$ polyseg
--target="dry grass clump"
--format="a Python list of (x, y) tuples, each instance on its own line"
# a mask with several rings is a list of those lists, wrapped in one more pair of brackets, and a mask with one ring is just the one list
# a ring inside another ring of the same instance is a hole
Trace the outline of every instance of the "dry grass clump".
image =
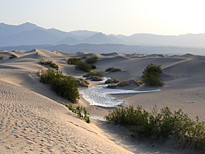
[(105, 84), (115, 83), (119, 83), (121, 81), (115, 78), (113, 79), (109, 79), (105, 81)]
[(97, 76), (93, 76), (93, 78), (92, 76), (90, 80), (93, 81), (102, 81), (103, 79), (102, 78)]
[(79, 86), (80, 85), (84, 87), (88, 87), (89, 83), (89, 82), (83, 79), (81, 79), (75, 78), (75, 79)]
[(123, 80), (118, 83), (117, 86), (121, 87), (128, 86), (133, 83), (137, 85), (138, 86), (144, 85), (143, 84), (143, 82), (137, 79), (129, 79), (127, 80)]
[(113, 89), (117, 88), (117, 85), (115, 84), (111, 84), (106, 87), (109, 88)]
[(187, 114), (186, 114), (180, 109), (177, 111), (172, 112), (167, 106), (162, 108), (159, 113), (154, 106), (151, 112), (147, 111), (140, 106), (138, 106), (136, 110), (132, 105), (128, 107), (123, 107), (117, 108), (112, 111), (105, 117), (108, 121), (113, 122), (116, 124), (124, 125), (129, 127), (131, 131), (141, 137), (149, 137), (155, 139), (165, 139), (174, 138), (178, 143), (184, 147), (194, 148), (196, 150), (200, 150), (203, 154), (205, 151), (205, 122), (200, 122), (198, 116), (195, 121), (189, 118)]
[(83, 75), (83, 77), (93, 77), (94, 76), (103, 77), (103, 74), (101, 72), (94, 70), (91, 71)]
[(79, 86), (88, 87), (89, 83), (87, 80), (80, 78), (76, 78), (72, 76), (69, 77), (71, 77), (77, 82)]
[(117, 72), (122, 70), (119, 68), (109, 67), (109, 68), (104, 71), (106, 72), (110, 72), (108, 73), (113, 72)]

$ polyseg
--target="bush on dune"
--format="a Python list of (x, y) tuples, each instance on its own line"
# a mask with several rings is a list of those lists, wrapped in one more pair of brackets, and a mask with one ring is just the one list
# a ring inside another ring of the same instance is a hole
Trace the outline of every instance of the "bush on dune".
[(104, 71), (107, 72), (117, 72), (122, 70), (119, 68), (109, 67), (109, 68)]
[(177, 111), (171, 112), (171, 110), (167, 107), (162, 108), (158, 114), (155, 106), (151, 112), (145, 111), (140, 105), (135, 110), (133, 106), (128, 106), (130, 107), (125, 107), (117, 108), (112, 111), (105, 117), (108, 121), (113, 122), (120, 125), (129, 126), (130, 130), (138, 135), (142, 137), (151, 137), (155, 139), (159, 139), (163, 138), (164, 139), (173, 138), (184, 147), (188, 146), (193, 147), (196, 149), (204, 151), (205, 149), (205, 122), (199, 122), (199, 118), (197, 116), (195, 121), (190, 119), (187, 114), (183, 113), (181, 109)]
[(89, 64), (90, 64), (94, 63), (98, 61), (98, 57), (96, 56), (91, 56), (93, 57), (86, 58), (85, 62)]
[(79, 95), (78, 88), (77, 90), (78, 85), (74, 78), (70, 76), (64, 76), (61, 71), (55, 71), (52, 69), (48, 69), (47, 71), (41, 70), (36, 73), (41, 77), (40, 83), (41, 82), (45, 84), (49, 84), (52, 88), (57, 94), (69, 100), (74, 103), (79, 99)]
[(95, 77), (93, 76), (103, 77), (103, 74), (101, 72), (94, 70), (91, 71), (83, 75), (83, 77)]
[[(90, 123), (90, 121), (89, 114), (85, 108), (86, 107), (83, 108), (82, 106), (78, 106), (75, 108), (73, 108), (71, 104), (65, 104), (66, 107), (74, 113), (75, 113), (79, 116), (78, 117), (84, 120), (88, 123)], [(84, 114), (83, 116), (81, 112), (82, 112), (82, 110)]]
[(86, 72), (88, 72), (92, 70), (93, 69), (93, 65), (89, 64), (88, 64), (85, 62), (80, 61), (76, 64), (76, 68), (77, 68)]
[(152, 64), (150, 64), (144, 69), (142, 77), (143, 80), (142, 80), (145, 84), (147, 86), (162, 86), (160, 87), (164, 86), (164, 84), (161, 79), (160, 76), (160, 75), (162, 72), (161, 66), (159, 65), (155, 65), (151, 63)]
[(67, 63), (73, 65), (77, 65), (78, 62), (81, 61), (81, 58), (69, 58), (67, 61)]
[(0, 56), (0, 60), (3, 60), (5, 58), (2, 56)]
[(17, 56), (13, 54), (8, 58), (10, 59), (17, 58)]
[(38, 62), (43, 65), (49, 66), (57, 70), (59, 69), (59, 66), (56, 64), (51, 60), (45, 61), (42, 59)]
[(72, 65), (76, 65), (76, 69), (77, 68), (86, 72), (88, 72), (92, 70), (92, 69), (96, 69), (96, 66), (93, 64), (91, 64), (97, 61), (96, 58), (97, 56), (97, 60), (98, 59), (97, 55), (95, 58), (95, 56), (93, 57), (88, 58), (84, 61), (82, 61), (80, 60), (86, 57), (80, 58), (69, 58), (67, 61), (67, 63)]

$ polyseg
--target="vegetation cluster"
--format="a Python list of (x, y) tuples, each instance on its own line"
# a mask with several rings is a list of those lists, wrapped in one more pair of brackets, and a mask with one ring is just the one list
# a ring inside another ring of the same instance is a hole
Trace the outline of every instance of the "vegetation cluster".
[[(86, 107), (83, 108), (82, 106), (78, 106), (75, 108), (73, 108), (71, 104), (65, 104), (66, 107), (74, 113), (75, 113), (79, 116), (78, 117), (84, 120), (88, 123), (90, 123), (90, 121), (89, 114), (85, 108)], [(83, 110), (84, 116), (82, 113)]]
[(57, 70), (59, 69), (59, 66), (56, 64), (51, 60), (45, 61), (42, 59), (38, 62), (43, 65), (49, 66)]
[(96, 76), (99, 77), (103, 77), (103, 74), (100, 72), (95, 70), (91, 70), (91, 71), (83, 75), (83, 77), (87, 77), (87, 78)]
[(44, 83), (45, 84), (49, 84), (52, 88), (57, 94), (65, 98), (74, 103), (79, 99), (79, 93), (78, 88), (77, 90), (78, 85), (74, 78), (75, 77), (68, 76), (64, 76), (61, 71), (55, 71), (52, 69), (48, 69), (47, 71), (41, 70), (36, 73), (41, 77), (40, 82)]
[(106, 69), (105, 72), (110, 72), (108, 73), (113, 72), (117, 72), (122, 70), (119, 68), (110, 67)]
[(142, 77), (142, 81), (144, 82), (146, 86), (162, 86), (160, 87), (164, 86), (164, 84), (161, 79), (160, 76), (160, 75), (162, 72), (161, 66), (159, 65), (155, 65), (151, 63), (152, 64), (150, 64), (144, 69)]
[(105, 117), (108, 121), (113, 122), (121, 125), (128, 126), (131, 132), (136, 134), (141, 137), (147, 137), (155, 139), (164, 139), (173, 138), (183, 147), (191, 147), (198, 150), (205, 151), (205, 122), (200, 122), (197, 116), (195, 121), (189, 118), (187, 114), (186, 114), (180, 109), (177, 111), (172, 112), (168, 107), (163, 107), (158, 114), (155, 106), (151, 112), (147, 111), (140, 106), (139, 106), (135, 110), (133, 106), (128, 106), (130, 107), (125, 107), (117, 108), (112, 111)]
[(81, 78), (77, 78), (73, 77), (73, 78), (78, 84), (79, 85), (84, 87), (88, 87), (89, 83), (88, 81)]
[(115, 78), (112, 79), (109, 79), (105, 81), (105, 84), (115, 83), (119, 83), (121, 81)]
[[(86, 72), (88, 72), (92, 70), (92, 69), (96, 69), (96, 67), (93, 63), (97, 62), (98, 58), (97, 56), (93, 56), (88, 58), (87, 57), (77, 58), (69, 58), (67, 61), (67, 63), (72, 65), (76, 65), (77, 68)], [(80, 60), (85, 59), (85, 61), (82, 61)]]
[(118, 83), (117, 86), (121, 87), (128, 86), (133, 83), (137, 85), (138, 86), (143, 85), (143, 82), (137, 79), (130, 79), (126, 80), (123, 80)]
[(98, 61), (98, 57), (97, 56), (94, 56), (86, 58), (85, 62), (89, 64), (92, 64)]
[(13, 54), (8, 58), (10, 59), (17, 58), (17, 56)]
[(5, 58), (2, 56), (0, 56), (0, 60), (3, 60)]

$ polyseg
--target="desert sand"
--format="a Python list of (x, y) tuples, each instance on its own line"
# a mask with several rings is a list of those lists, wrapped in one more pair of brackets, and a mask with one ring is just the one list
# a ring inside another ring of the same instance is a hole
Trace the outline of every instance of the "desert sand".
[[(100, 58), (96, 64), (98, 71), (102, 71), (105, 76), (122, 80), (134, 78), (140, 79), (143, 69), (150, 63), (161, 65), (163, 70), (163, 80), (165, 84), (159, 92), (139, 94), (131, 94), (111, 95), (124, 102), (124, 106), (132, 105), (136, 106), (140, 105), (147, 110), (151, 110), (155, 104), (159, 110), (166, 105), (172, 110), (177, 110), (180, 108), (192, 118), (199, 116), (200, 120), (205, 120), (204, 112), (205, 108), (204, 102), (205, 94), (205, 74), (204, 70), (205, 66), (205, 57), (192, 55), (188, 54), (180, 56), (152, 55), (146, 55), (134, 54), (130, 55), (114, 53), (106, 54), (78, 52), (79, 53), (67, 53), (60, 51), (49, 51), (41, 49), (35, 49), (29, 52), (21, 51), (0, 51), (0, 56), (5, 57), (0, 62), (0, 144), (1, 153), (95, 153), (139, 153), (143, 154), (160, 153), (185, 153), (180, 148), (174, 147), (167, 143), (156, 144), (148, 140), (143, 140), (133, 139), (125, 128), (108, 123), (108, 122), (92, 119), (90, 125), (80, 119), (66, 108), (64, 104), (71, 102), (60, 97), (48, 86), (39, 82), (40, 78), (37, 76), (36, 72), (41, 69), (46, 69), (49, 67), (39, 64), (39, 59), (52, 60), (59, 66), (59, 70), (65, 75), (82, 76), (85, 72), (75, 69), (76, 66), (68, 65), (65, 59), (72, 57), (91, 56), (95, 55)], [(81, 96), (79, 102), (73, 106), (83, 105), (92, 116), (104, 117), (108, 113), (108, 109), (104, 107), (92, 106)], [(152, 88), (142, 86), (138, 87), (128, 86), (123, 89), (136, 90), (155, 90), (160, 87)], [(116, 67), (121, 68), (122, 72), (107, 73), (103, 72), (109, 67)], [(12, 59), (8, 59), (11, 54), (17, 55), (19, 58)], [(79, 90), (87, 89), (79, 86)], [(91, 82), (90, 87), (96, 84)]]

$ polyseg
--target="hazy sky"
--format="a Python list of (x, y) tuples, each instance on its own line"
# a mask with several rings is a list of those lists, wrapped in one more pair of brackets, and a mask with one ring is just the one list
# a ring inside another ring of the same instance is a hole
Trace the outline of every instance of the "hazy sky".
[(183, 0), (0, 0), (0, 22), (17, 25), (27, 22), (30, 22), (45, 28), (54, 28), (65, 31), (82, 30), (89, 30), (102, 32), (108, 34), (119, 34), (130, 35), (136, 33), (148, 33), (168, 35), (176, 35), (188, 33), (205, 33), (205, 0), (189, 0), (191, 1)]

